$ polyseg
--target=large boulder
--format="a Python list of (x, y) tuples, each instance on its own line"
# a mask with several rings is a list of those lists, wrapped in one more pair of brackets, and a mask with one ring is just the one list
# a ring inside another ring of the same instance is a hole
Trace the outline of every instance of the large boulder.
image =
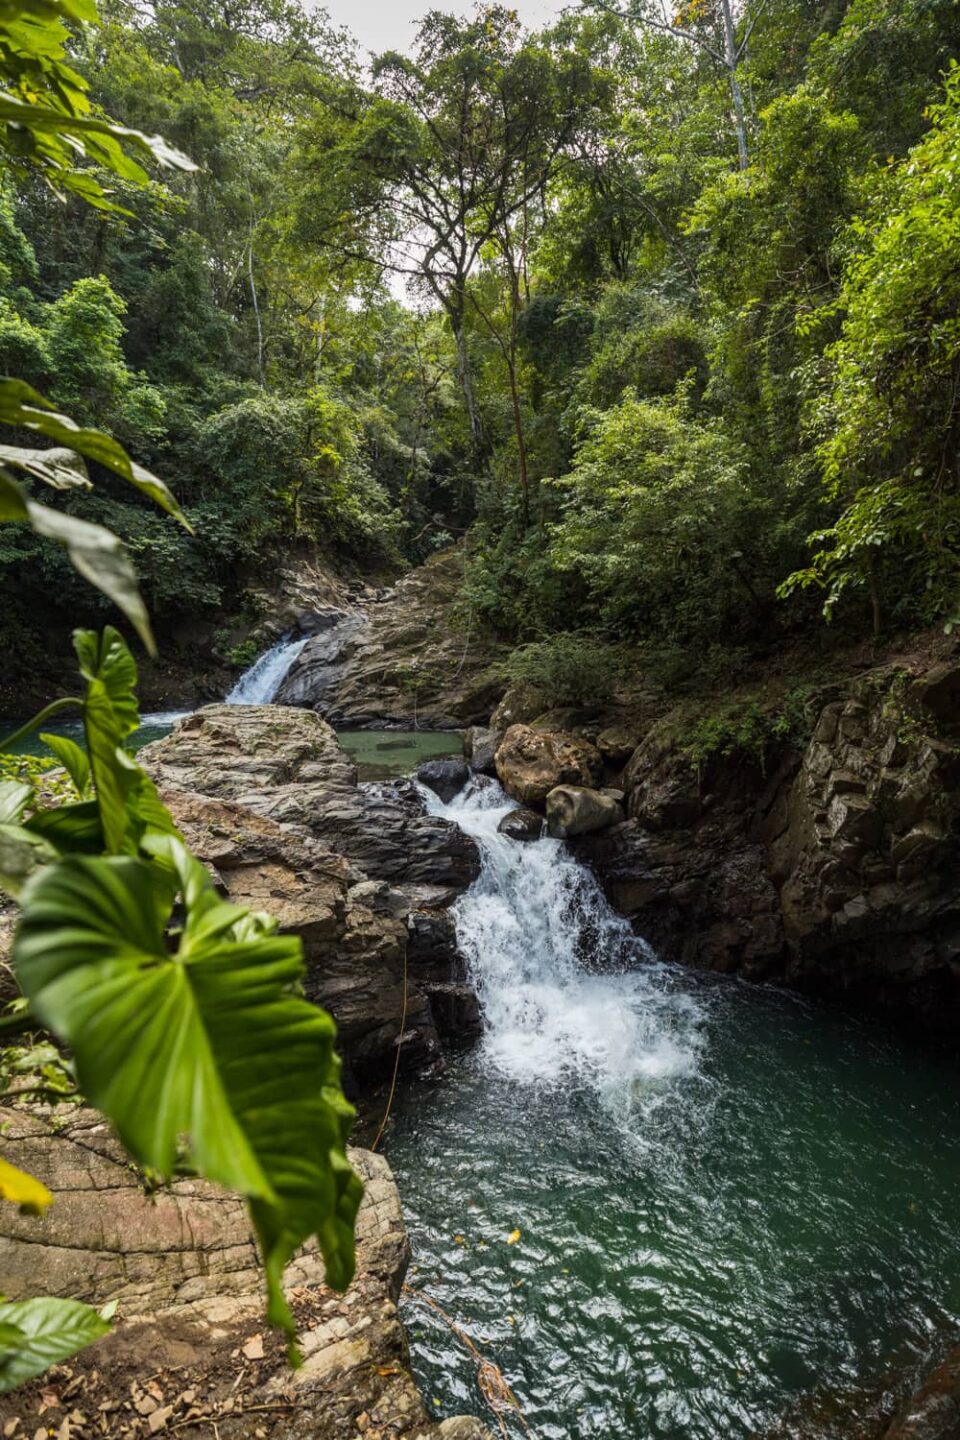
[[(193, 849), (212, 867), (231, 899), (276, 913), (284, 929), (303, 938), (307, 963), (306, 993), (334, 1014), (349, 1082), (358, 1089), (392, 1067), (399, 1043), (404, 1067), (421, 1069), (437, 1060), (440, 1041), (429, 994), (412, 976), (404, 992), (403, 975), (412, 917), (423, 906), (433, 909), (450, 904), (480, 872), (476, 843), (450, 821), (426, 814), (421, 795), (411, 781), (360, 785), (331, 728), (313, 713), (290, 707), (217, 705), (198, 712), (140, 754)], [(456, 1015), (468, 1013), (467, 999), (454, 1010), (443, 992), (444, 1031), (451, 1032)], [(467, 986), (466, 977), (454, 966), (446, 976), (434, 975), (432, 983)], [(475, 1016), (470, 1016), (465, 1034), (476, 1031)]]
[(296, 1318), (303, 1367), (290, 1370), (282, 1337), (264, 1324), (263, 1274), (241, 1199), (195, 1179), (176, 1180), (169, 1188), (149, 1189), (100, 1116), (84, 1109), (38, 1114), (0, 1109), (5, 1158), (44, 1181), (56, 1201), (42, 1219), (21, 1215), (9, 1204), (0, 1211), (0, 1258), (6, 1295), (13, 1301), (47, 1293), (121, 1306), (112, 1334), (27, 1386), (0, 1398), (0, 1433), (7, 1435), (107, 1435), (122, 1440), (179, 1432), (253, 1440), (269, 1435), (291, 1440), (353, 1440), (361, 1433), (430, 1440), (457, 1433), (489, 1440), (485, 1429), (443, 1430), (431, 1419), (409, 1371), (409, 1354), (397, 1306), (410, 1255), (398, 1192), (386, 1160), (367, 1151), (351, 1151), (352, 1162), (366, 1185), (357, 1225), (357, 1275), (346, 1295), (335, 1294), (325, 1284), (322, 1260), (312, 1241), (297, 1254), (286, 1273), (286, 1287)]
[(600, 783), (603, 767), (602, 758), (598, 750), (586, 740), (568, 732), (536, 729), (528, 725), (516, 724), (507, 730), (496, 753), (496, 770), (501, 783), (511, 797), (526, 806), (544, 807), (548, 793), (557, 786), (565, 784), (594, 787)]
[(474, 726), (466, 728), (464, 740), (465, 752), (474, 773), (492, 776), (496, 774), (495, 757), (502, 733), (491, 727)]
[(563, 839), (605, 829), (624, 820), (623, 810), (617, 800), (603, 791), (580, 786), (565, 785), (556, 787), (548, 793), (546, 800), (547, 833), (554, 838)]
[(426, 760), (417, 767), (416, 777), (419, 782), (435, 793), (444, 804), (448, 804), (468, 783), (470, 776), (470, 770), (465, 760), (457, 758)]
[(350, 862), (322, 845), (304, 831), (282, 826), (238, 804), (165, 788), (160, 794), (192, 851), (214, 872), (219, 888), (235, 903), (274, 914), (283, 932), (301, 937), (307, 970), (304, 986), (306, 996), (330, 1011), (338, 1025), (338, 1047), (346, 1063), (345, 1083), (354, 1088), (392, 1067), (402, 1031), (403, 1066), (422, 1069), (438, 1057), (439, 1038), (427, 994), (414, 983), (408, 983), (405, 1008), (403, 977), (409, 903), (385, 884), (358, 883)]

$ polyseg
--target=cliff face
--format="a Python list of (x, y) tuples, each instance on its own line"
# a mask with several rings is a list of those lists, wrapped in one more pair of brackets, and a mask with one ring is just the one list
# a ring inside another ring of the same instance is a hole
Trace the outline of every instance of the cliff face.
[(668, 958), (756, 979), (773, 979), (947, 1031), (960, 1015), (960, 665), (951, 660), (912, 674), (896, 667), (878, 668), (807, 703), (813, 733), (803, 749), (773, 747), (767, 770), (739, 755), (714, 759), (699, 770), (685, 757), (680, 741), (664, 744), (653, 730), (632, 755), (621, 777), (630, 819), (616, 828), (572, 842), (578, 853), (594, 867), (616, 904)]

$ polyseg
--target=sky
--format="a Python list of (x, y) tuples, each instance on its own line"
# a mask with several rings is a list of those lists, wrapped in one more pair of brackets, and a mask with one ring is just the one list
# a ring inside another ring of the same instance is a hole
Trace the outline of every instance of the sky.
[[(455, 0), (322, 0), (323, 8), (327, 9), (334, 24), (347, 26), (356, 37), (363, 51), (381, 52), (388, 49), (409, 50), (412, 46), (418, 21), (427, 10), (433, 8), (469, 16), (473, 11), (473, 4)], [(512, 0), (511, 7), (516, 9), (522, 22), (530, 28), (539, 28), (555, 17), (562, 7), (562, 0)]]

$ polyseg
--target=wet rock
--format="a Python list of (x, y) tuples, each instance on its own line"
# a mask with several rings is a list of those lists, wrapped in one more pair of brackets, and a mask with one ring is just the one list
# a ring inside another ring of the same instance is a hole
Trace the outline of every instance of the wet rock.
[(506, 732), (495, 755), (498, 778), (509, 795), (525, 806), (537, 807), (545, 805), (547, 794), (558, 785), (568, 784), (592, 787), (598, 785), (602, 777), (603, 762), (598, 750), (587, 741), (568, 732), (539, 730), (527, 725), (513, 725)]
[(696, 965), (782, 982), (896, 1019), (950, 1032), (960, 1020), (960, 749), (949, 738), (956, 665), (934, 667), (905, 686), (902, 671), (882, 667), (826, 692), (812, 708), (810, 742), (798, 752), (786, 745), (763, 769), (744, 755), (719, 756), (695, 771), (667, 727), (655, 727), (639, 745), (622, 773), (630, 821), (571, 841), (573, 850), (592, 864), (612, 899), (665, 956)]
[(492, 776), (496, 774), (495, 758), (496, 750), (501, 738), (501, 732), (489, 727), (472, 726), (465, 731), (465, 752), (473, 772)]
[[(235, 903), (272, 913), (278, 920), (282, 932), (301, 937), (307, 971), (303, 987), (308, 997), (329, 1010), (338, 1024), (338, 1047), (346, 1062), (348, 1082), (359, 1083), (393, 1066), (404, 1007), (403, 974), (409, 902), (383, 882), (353, 883), (354, 871), (349, 862), (302, 831), (291, 830), (238, 804), (165, 788), (160, 794), (189, 846), (212, 870), (220, 888)], [(408, 987), (403, 1042), (403, 1066), (420, 1069), (436, 1060), (440, 1040), (425, 991), (413, 984)]]
[(562, 839), (604, 829), (623, 821), (624, 817), (620, 804), (603, 791), (570, 785), (554, 787), (546, 797), (547, 832), (554, 838)]
[[(45, 1394), (43, 1432), (72, 1434), (71, 1411), (111, 1415), (120, 1435), (119, 1404), (131, 1395), (131, 1381), (151, 1382), (160, 1413), (169, 1405), (173, 1424), (180, 1425), (199, 1396), (207, 1408), (196, 1416), (201, 1428), (254, 1440), (266, 1406), (278, 1413), (287, 1440), (355, 1440), (374, 1413), (385, 1433), (407, 1440), (438, 1440), (459, 1432), (441, 1429), (430, 1418), (408, 1369), (408, 1349), (396, 1305), (411, 1255), (397, 1188), (384, 1158), (356, 1149), (350, 1158), (366, 1184), (357, 1227), (357, 1276), (345, 1296), (328, 1290), (318, 1249), (311, 1242), (296, 1255), (286, 1272), (286, 1288), (294, 1306), (304, 1367), (294, 1373), (287, 1365), (284, 1342), (264, 1326), (263, 1274), (241, 1199), (192, 1178), (147, 1195), (141, 1177), (100, 1116), (84, 1110), (41, 1115), (1, 1110), (5, 1158), (35, 1174), (52, 1190), (56, 1202), (42, 1219), (21, 1216), (13, 1205), (0, 1212), (0, 1254), (6, 1295), (15, 1300), (49, 1292), (99, 1304), (120, 1301), (115, 1332), (71, 1360), (70, 1399)], [(21, 1418), (22, 1433), (32, 1435), (41, 1394), (51, 1390), (47, 1376), (0, 1399), (0, 1422)], [(470, 1419), (462, 1435), (490, 1440), (489, 1433)]]
[(485, 724), (506, 687), (495, 666), (506, 648), (467, 630), (459, 621), (455, 607), (463, 577), (463, 552), (459, 546), (437, 554), (381, 595), (364, 597), (364, 608), (351, 624), (307, 642), (276, 697), (282, 702), (320, 708), (337, 726), (352, 728), (387, 727), (453, 729)]
[(540, 840), (544, 829), (544, 818), (539, 812), (528, 807), (520, 807), (505, 814), (497, 826), (499, 832), (516, 841), (523, 842)]
[(418, 766), (416, 774), (418, 780), (437, 795), (447, 805), (464, 788), (470, 777), (470, 770), (465, 760), (452, 758), (425, 761)]
[[(140, 753), (193, 848), (213, 869), (231, 898), (277, 914), (284, 929), (303, 937), (307, 966), (306, 993), (335, 1015), (349, 1083), (358, 1089), (393, 1067), (398, 1043), (405, 1070), (434, 1064), (440, 1044), (427, 990), (411, 976), (405, 996), (403, 978), (411, 915), (421, 907), (447, 906), (480, 873), (477, 844), (450, 821), (427, 815), (418, 788), (408, 781), (359, 786), (331, 728), (311, 712), (289, 707), (212, 706)], [(437, 968), (430, 983), (466, 983), (453, 949), (446, 973)]]
[(909, 1401), (884, 1436), (884, 1440), (956, 1440), (960, 1433), (960, 1348), (951, 1351), (946, 1358), (927, 1378), (923, 1385)]

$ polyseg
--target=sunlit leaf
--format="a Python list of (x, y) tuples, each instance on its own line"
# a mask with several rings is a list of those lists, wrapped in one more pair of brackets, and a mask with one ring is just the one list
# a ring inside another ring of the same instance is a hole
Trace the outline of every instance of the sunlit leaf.
[(17, 1205), (24, 1214), (41, 1215), (53, 1201), (53, 1196), (44, 1184), (34, 1177), (9, 1164), (0, 1157), (0, 1198)]
[(67, 1358), (109, 1332), (111, 1326), (92, 1307), (76, 1300), (44, 1298), (0, 1304), (0, 1392), (7, 1392), (42, 1373), (52, 1365)]

